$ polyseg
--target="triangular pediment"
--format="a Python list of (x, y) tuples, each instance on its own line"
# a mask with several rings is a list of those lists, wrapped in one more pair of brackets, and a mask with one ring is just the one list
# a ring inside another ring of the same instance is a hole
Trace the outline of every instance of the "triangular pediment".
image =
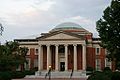
[(47, 39), (78, 39), (78, 38), (67, 34), (61, 33), (57, 34), (46, 38)]
[(60, 32), (56, 33), (52, 34), (52, 33), (44, 36), (39, 39), (42, 40), (77, 40), (75, 39), (79, 40), (84, 38), (81, 36), (79, 36), (75, 34), (63, 32)]

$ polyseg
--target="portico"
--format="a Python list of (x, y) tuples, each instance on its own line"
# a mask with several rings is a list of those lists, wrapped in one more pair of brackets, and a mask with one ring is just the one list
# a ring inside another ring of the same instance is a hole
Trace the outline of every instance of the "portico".
[(65, 71), (72, 70), (76, 71), (81, 70), (85, 70), (86, 68), (86, 40), (85, 35), (88, 34), (92, 34), (90, 33), (86, 30), (81, 27), (80, 26), (80, 25), (72, 23), (63, 23), (65, 24), (61, 24), (57, 26), (48, 33), (46, 34), (42, 34), (41, 37), (38, 37), (39, 52), (38, 56), (39, 54), (38, 65), (39, 63), (38, 68), (39, 71), (44, 70), (49, 70), (49, 66), (51, 66), (52, 70), (59, 71)]
[[(63, 71), (72, 70), (72, 69), (76, 71), (79, 70), (85, 70), (86, 68), (86, 51), (85, 53), (86, 49), (85, 42), (84, 40), (78, 41), (71, 41), (67, 40), (69, 41), (40, 41), (39, 44), (39, 58), (38, 56), (39, 60), (38, 58), (39, 65), (38, 67), (39, 71), (44, 70), (49, 70), (49, 66), (53, 67), (52, 68), (52, 70), (59, 71)], [(43, 56), (44, 55), (46, 56)]]

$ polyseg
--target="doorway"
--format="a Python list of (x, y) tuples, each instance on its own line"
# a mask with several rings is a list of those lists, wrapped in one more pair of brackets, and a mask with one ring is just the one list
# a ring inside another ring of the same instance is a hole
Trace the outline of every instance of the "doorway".
[(65, 62), (60, 62), (60, 71), (65, 71)]

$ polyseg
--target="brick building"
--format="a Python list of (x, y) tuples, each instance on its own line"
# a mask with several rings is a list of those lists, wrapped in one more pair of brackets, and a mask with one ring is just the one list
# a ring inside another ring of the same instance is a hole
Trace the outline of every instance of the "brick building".
[(49, 66), (51, 66), (52, 70), (59, 71), (65, 71), (73, 69), (73, 70), (78, 71), (82, 71), (86, 69), (86, 67), (91, 67), (97, 70), (102, 70), (106, 67), (110, 67), (113, 71), (114, 69), (113, 62), (108, 62), (107, 57), (106, 59), (107, 50), (99, 46), (100, 40), (99, 38), (93, 38), (93, 37), (92, 33), (86, 30), (76, 23), (67, 22), (65, 23), (60, 24), (53, 29), (51, 30), (47, 33), (41, 33), (41, 35), (34, 37), (30, 38), (16, 39), (20, 44), (20, 47), (28, 47), (29, 50), (26, 57), (28, 64), (24, 65), (25, 69), (32, 69), (36, 67), (41, 71), (44, 70), (49, 70)]

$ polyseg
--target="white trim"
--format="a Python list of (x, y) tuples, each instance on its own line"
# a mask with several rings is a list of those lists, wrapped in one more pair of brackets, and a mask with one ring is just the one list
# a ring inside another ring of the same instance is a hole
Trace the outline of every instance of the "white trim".
[(34, 59), (34, 67), (38, 67), (38, 59)]
[(101, 48), (100, 47), (96, 47), (95, 50), (96, 55), (100, 55), (100, 54), (101, 50), (100, 52)]
[[(35, 48), (35, 55), (38, 55), (39, 53), (39, 49), (37, 48)], [(36, 52), (36, 50), (37, 50), (37, 51)]]
[(107, 60), (109, 59), (105, 58), (105, 67), (109, 67), (111, 69), (112, 68), (111, 63), (112, 62)]
[(67, 44), (67, 45), (72, 44), (79, 44), (77, 45), (81, 44), (85, 44), (85, 40), (80, 41), (76, 40), (78, 41), (73, 40), (75, 41), (65, 41), (61, 40), (59, 41), (39, 41), (39, 44), (44, 45), (56, 45), (54, 44), (58, 45), (56, 44), (60, 45)]
[(24, 69), (25, 67), (25, 70), (29, 70), (30, 68), (30, 58), (26, 58), (26, 59), (28, 63), (29, 64), (25, 63)]
[(28, 51), (26, 55), (30, 55), (30, 48), (28, 48)]
[(99, 71), (101, 70), (101, 59), (97, 59), (95, 60), (96, 64), (96, 70)]

